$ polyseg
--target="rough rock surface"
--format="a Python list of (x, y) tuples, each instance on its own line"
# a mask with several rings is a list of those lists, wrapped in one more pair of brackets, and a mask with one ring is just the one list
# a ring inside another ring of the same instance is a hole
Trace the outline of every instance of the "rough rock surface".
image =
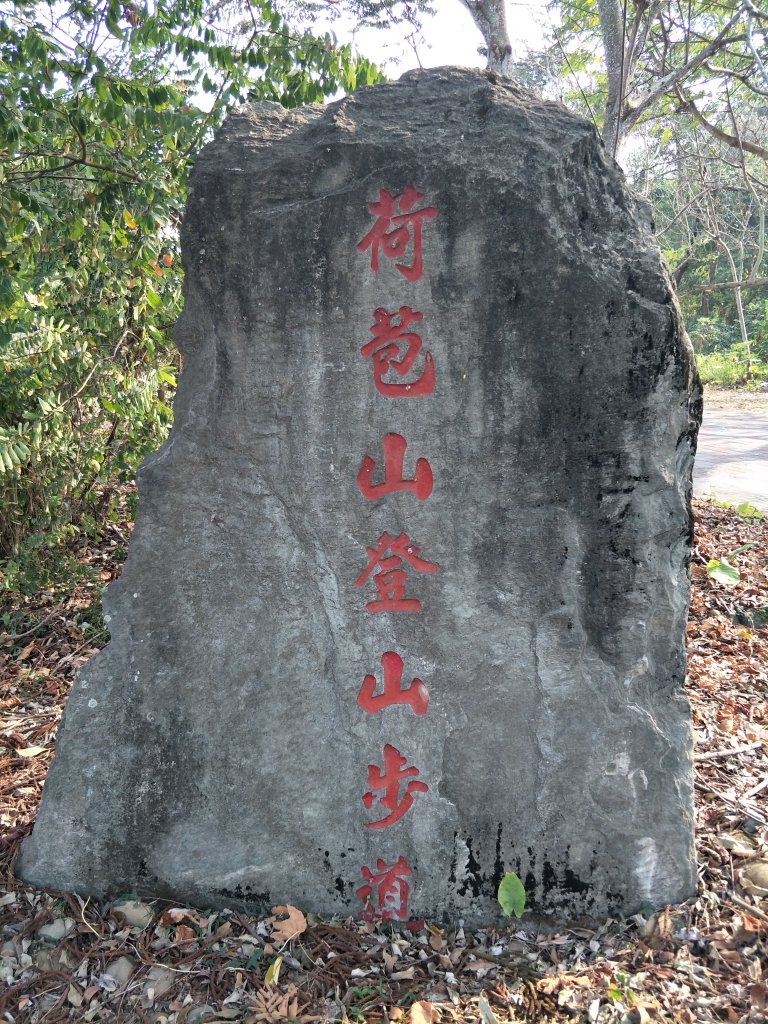
[[(266, 104), (236, 112), (197, 160), (183, 232), (187, 303), (177, 337), (185, 358), (172, 436), (140, 471), (140, 511), (124, 575), (104, 597), (113, 641), (83, 669), (72, 693), (37, 825), (23, 849), (18, 873), (30, 882), (92, 894), (134, 892), (220, 905), (292, 903), (321, 913), (360, 913), (364, 896), (387, 917), (490, 919), (502, 872), (516, 870), (535, 909), (560, 915), (601, 914), (684, 898), (694, 891), (689, 712), (683, 699), (690, 477), (701, 402), (692, 357), (648, 221), (586, 122), (490, 75), (445, 68), (411, 74), (330, 105), (291, 112)], [(424, 314), (409, 327), (424, 343), (411, 370), (401, 376), (384, 360), (380, 383), (417, 383), (433, 360), (436, 386), (430, 394), (391, 397), (374, 386), (374, 360), (362, 356), (378, 308), (395, 314), (402, 306)], [(367, 610), (386, 591), (380, 564), (356, 587), (382, 534), (412, 541), (389, 566), (406, 570), (405, 598), (422, 602), (419, 612)], [(420, 487), (365, 497), (358, 480), (365, 454), (374, 461), (368, 483), (382, 483), (384, 435), (407, 440), (403, 477)], [(403, 658), (402, 682), (414, 702), (376, 709), (385, 652)], [(403, 231), (368, 242), (382, 188), (392, 194)], [(379, 680), (366, 710), (357, 702), (368, 674)]]

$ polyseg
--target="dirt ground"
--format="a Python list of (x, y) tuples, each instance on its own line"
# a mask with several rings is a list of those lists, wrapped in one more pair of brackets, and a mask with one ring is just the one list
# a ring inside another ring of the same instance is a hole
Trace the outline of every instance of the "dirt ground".
[(723, 388), (707, 385), (704, 392), (704, 406), (705, 416), (707, 409), (768, 411), (768, 388), (759, 390), (733, 389)]
[(301, 907), (276, 906), (264, 917), (226, 910), (218, 912), (131, 897), (108, 902), (34, 889), (14, 879), (13, 865), (20, 842), (31, 831), (63, 707), (76, 669), (107, 641), (93, 626), (102, 584), (118, 577), (131, 523), (110, 524), (99, 544), (79, 550), (86, 580), (68, 595), (41, 593), (18, 607), (0, 606), (10, 628), (0, 635), (0, 861), (0, 1022), (6, 1024), (223, 1024), (224, 1020), (253, 1024), (546, 1024), (765, 1024), (768, 1017), (768, 521), (758, 513), (747, 516), (713, 502), (695, 501), (687, 692), (692, 711), (699, 889), (689, 902), (603, 922), (597, 927), (574, 923), (543, 929), (525, 915), (521, 921), (500, 917), (495, 927), (477, 930), (414, 919), (404, 928), (358, 920), (320, 920)]

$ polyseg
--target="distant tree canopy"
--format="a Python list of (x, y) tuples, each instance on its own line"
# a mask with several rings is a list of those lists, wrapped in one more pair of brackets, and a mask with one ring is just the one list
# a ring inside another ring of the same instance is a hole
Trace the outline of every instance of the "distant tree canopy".
[(460, 0), (471, 14), (484, 39), (490, 67), (559, 98), (594, 121), (609, 153), (621, 157), (633, 184), (653, 205), (660, 242), (680, 288), (690, 329), (702, 349), (720, 346), (738, 350), (746, 378), (758, 370), (759, 360), (768, 361), (768, 271), (765, 260), (765, 212), (768, 193), (768, 12), (764, 0), (613, 0), (551, 0), (551, 43), (541, 52), (516, 61), (505, 17), (505, 0)]
[(45, 582), (47, 571), (59, 571), (47, 556), (68, 534), (87, 529), (94, 514), (108, 515), (116, 484), (132, 476), (141, 457), (161, 442), (171, 420), (170, 400), (179, 363), (169, 335), (181, 302), (176, 230), (183, 210), (187, 172), (194, 156), (232, 105), (253, 98), (272, 100), (290, 107), (379, 80), (378, 70), (329, 38), (294, 32), (268, 0), (237, 3), (237, 24), (222, 29), (217, 9), (198, 0), (156, 0), (152, 3), (78, 0), (56, 5), (20, 0), (0, 8), (0, 492), (0, 586), (12, 587), (20, 573), (32, 573), (29, 586)]
[[(177, 234), (191, 161), (232, 104), (266, 98), (290, 107), (377, 82), (380, 71), (329, 35), (313, 34), (319, 18), (343, 12), (366, 24), (406, 25), (416, 39), (431, 0), (67, 0), (0, 0), (0, 589), (34, 588), (61, 577), (61, 542), (93, 530), (112, 513), (116, 491), (167, 432), (179, 360), (169, 335), (182, 303)], [(453, 0), (468, 9), (480, 31), (491, 68), (556, 97), (593, 120), (609, 152), (620, 155), (634, 184), (654, 206), (662, 247), (670, 262), (695, 336), (702, 348), (741, 346), (748, 375), (768, 353), (765, 247), (768, 147), (768, 18), (764, 0), (579, 0), (551, 0), (551, 38), (543, 51), (520, 58), (510, 39), (503, 0)]]

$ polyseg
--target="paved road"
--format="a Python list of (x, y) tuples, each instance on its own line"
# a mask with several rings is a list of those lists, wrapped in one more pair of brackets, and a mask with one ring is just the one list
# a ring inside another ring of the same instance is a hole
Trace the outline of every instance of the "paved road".
[(719, 500), (738, 504), (746, 500), (768, 513), (768, 412), (751, 410), (705, 410), (703, 421), (699, 434), (698, 449), (694, 469), (694, 494), (698, 496), (715, 496)]

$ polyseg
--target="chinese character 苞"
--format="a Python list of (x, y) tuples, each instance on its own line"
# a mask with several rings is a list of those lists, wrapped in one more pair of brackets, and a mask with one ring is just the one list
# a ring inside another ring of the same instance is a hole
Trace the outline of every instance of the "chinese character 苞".
[(366, 608), (371, 612), (400, 611), (414, 613), (421, 611), (421, 602), (417, 599), (405, 598), (405, 586), (407, 575), (403, 565), (407, 564), (417, 572), (428, 573), (436, 573), (440, 570), (437, 565), (419, 557), (419, 548), (411, 542), (407, 534), (400, 534), (395, 540), (385, 531), (378, 539), (376, 548), (366, 548), (369, 560), (367, 566), (355, 582), (355, 588), (361, 588), (377, 566), (380, 570), (373, 575), (373, 581), (379, 596), (376, 600), (367, 603)]
[(407, 442), (402, 435), (395, 433), (388, 433), (383, 437), (384, 463), (384, 480), (380, 483), (372, 483), (373, 474), (376, 468), (376, 463), (370, 455), (365, 455), (361, 463), (356, 479), (360, 491), (367, 500), (372, 501), (392, 492), (407, 491), (411, 493), (419, 500), (424, 500), (431, 494), (433, 486), (433, 475), (429, 462), (424, 458), (417, 459), (414, 478), (409, 480), (403, 478), (403, 465)]
[(396, 267), (405, 278), (412, 282), (422, 278), (422, 232), (424, 220), (433, 220), (437, 214), (437, 208), (428, 206), (413, 210), (414, 205), (424, 196), (409, 184), (401, 195), (394, 196), (384, 188), (379, 189), (379, 200), (368, 204), (368, 209), (376, 218), (374, 225), (356, 246), (359, 251), (371, 250), (371, 268), (376, 273), (379, 268), (379, 251), (388, 259), (401, 259), (412, 242), (412, 264), (396, 263)]
[[(382, 793), (378, 801), (389, 813), (377, 821), (364, 823), (366, 828), (385, 828), (397, 822), (410, 808), (414, 801), (414, 793), (428, 793), (428, 784), (412, 778), (419, 775), (419, 770), (413, 766), (404, 768), (408, 760), (392, 745), (385, 744), (383, 754), (384, 765), (383, 769), (375, 765), (368, 765), (367, 783), (371, 790), (362, 795), (362, 801), (366, 809), (370, 809), (377, 801), (376, 793)], [(400, 794), (401, 784), (406, 779), (405, 790)]]
[[(381, 858), (377, 859), (375, 872), (365, 866), (360, 870), (366, 884), (356, 890), (356, 895), (366, 904), (363, 917), (376, 918), (386, 921), (406, 921), (408, 914), (409, 883), (405, 880), (413, 874), (404, 857), (400, 857), (394, 865), (388, 865)], [(372, 897), (376, 889), (375, 907)]]
[[(418, 397), (431, 394), (435, 388), (435, 374), (434, 363), (431, 353), (425, 352), (423, 373), (417, 380), (403, 383), (384, 382), (384, 378), (390, 369), (401, 377), (406, 375), (411, 369), (422, 348), (421, 336), (407, 329), (410, 325), (423, 320), (423, 314), (403, 305), (397, 313), (390, 313), (381, 307), (374, 310), (374, 323), (370, 330), (374, 337), (360, 349), (362, 357), (372, 358), (375, 387), (379, 393), (388, 397)], [(401, 354), (401, 344), (407, 346)]]
[(422, 680), (415, 678), (406, 687), (402, 688), (403, 660), (397, 653), (390, 651), (383, 654), (380, 662), (383, 670), (383, 690), (381, 694), (376, 694), (377, 680), (371, 673), (365, 676), (356, 701), (365, 713), (372, 714), (394, 705), (409, 705), (417, 716), (423, 716), (428, 708), (429, 698), (427, 689)]

